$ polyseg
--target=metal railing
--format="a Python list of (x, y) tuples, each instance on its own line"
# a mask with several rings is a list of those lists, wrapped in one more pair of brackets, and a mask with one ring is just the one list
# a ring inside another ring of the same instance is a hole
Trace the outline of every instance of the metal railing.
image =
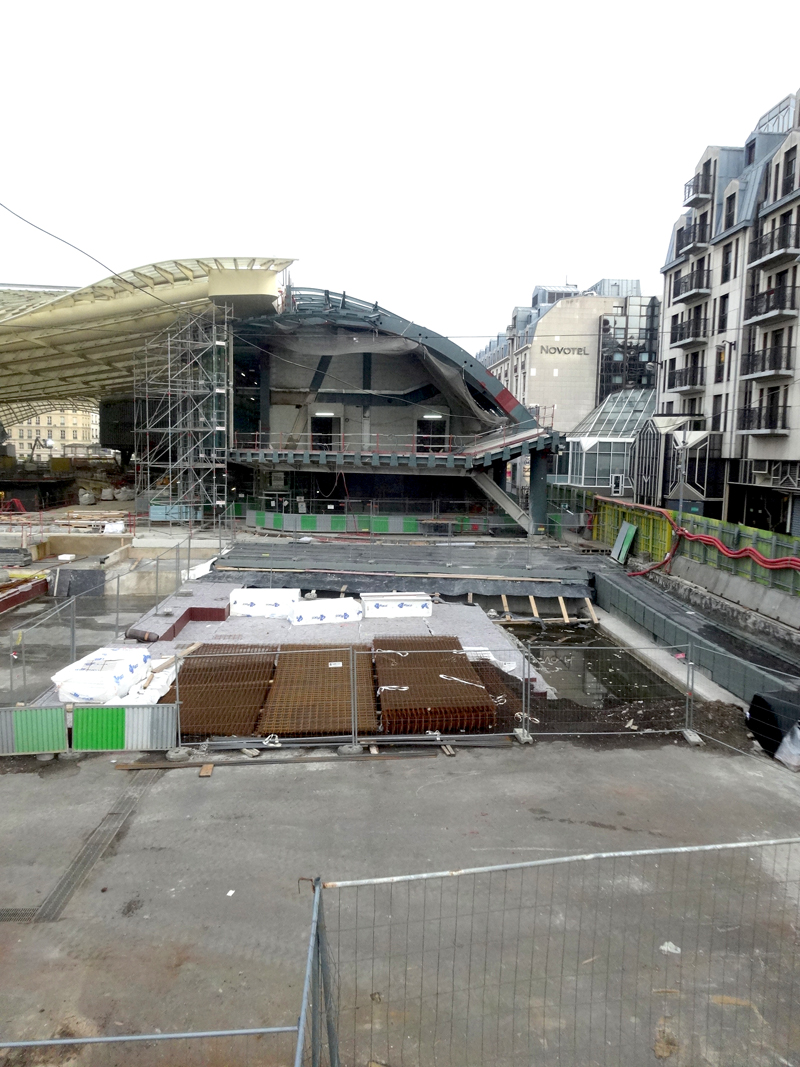
[(579, 1064), (629, 1065), (660, 1061), (702, 1048), (704, 1060), (718, 1064), (795, 1063), (797, 1047), (795, 989), (800, 978), (800, 942), (796, 936), (800, 837), (771, 840), (572, 855), (511, 864), (323, 883), (336, 1004), (338, 1054), (343, 1064), (404, 1064), (408, 1067), (467, 1067), (471, 1065), (574, 1067)]
[(774, 312), (783, 312), (797, 310), (796, 287), (787, 285), (773, 288), (746, 298), (744, 316), (745, 321), (770, 314)]
[(697, 223), (683, 227), (685, 228), (678, 232), (677, 249), (678, 254), (688, 247), (707, 244), (709, 240), (709, 228), (707, 224)]
[(705, 385), (705, 366), (693, 365), (687, 367), (668, 372), (668, 390), (686, 388), (698, 388), (702, 389)]
[(767, 431), (787, 431), (789, 427), (789, 416), (790, 408), (784, 404), (763, 403), (762, 405), (739, 409), (737, 413), (737, 429), (744, 432)]
[(748, 253), (748, 261), (751, 263), (781, 251), (800, 248), (800, 226), (793, 223), (783, 223), (768, 231), (751, 241)]
[(697, 290), (709, 290), (711, 285), (711, 271), (706, 269), (696, 269), (679, 278), (678, 281), (676, 296), (680, 297)]
[(712, 189), (712, 178), (710, 174), (698, 173), (689, 181), (685, 183), (684, 190), (684, 203), (698, 196), (707, 197), (711, 195)]
[(745, 377), (757, 374), (786, 372), (791, 373), (793, 366), (795, 351), (795, 346), (769, 346), (761, 349), (743, 353), (741, 365), (741, 376)]
[(504, 444), (519, 435), (523, 427), (515, 425), (491, 430), (478, 434), (458, 435), (454, 434), (342, 433), (325, 435), (306, 431), (295, 433), (234, 433), (233, 449), (244, 451), (251, 450), (270, 451), (317, 452), (337, 451), (342, 452), (365, 452), (383, 454), (394, 452), (427, 454), (431, 452), (456, 453), (480, 451), (484, 445)]
[(708, 318), (692, 316), (687, 319), (672, 326), (670, 332), (670, 344), (685, 344), (705, 339), (708, 335)]

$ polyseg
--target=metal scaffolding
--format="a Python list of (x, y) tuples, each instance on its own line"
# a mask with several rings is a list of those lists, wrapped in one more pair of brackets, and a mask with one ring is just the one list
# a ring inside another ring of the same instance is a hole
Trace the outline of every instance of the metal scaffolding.
[(213, 307), (201, 313), (183, 315), (164, 333), (146, 346), (136, 363), (134, 378), (137, 499), (149, 501), (150, 518), (157, 521), (211, 523), (226, 504), (226, 464), (229, 426), (230, 346), (230, 308)]

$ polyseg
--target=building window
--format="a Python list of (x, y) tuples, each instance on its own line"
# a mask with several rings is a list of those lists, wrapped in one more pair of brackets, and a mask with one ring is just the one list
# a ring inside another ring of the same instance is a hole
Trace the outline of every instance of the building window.
[(66, 436), (66, 431), (61, 429), (60, 434), (60, 438), (61, 440), (65, 440)]
[(780, 170), (780, 164), (776, 163), (774, 167), (773, 196), (773, 201), (778, 199), (779, 182)]
[(733, 277), (736, 278), (738, 274), (738, 266), (739, 244), (739, 238), (737, 237), (735, 241), (734, 257), (733, 272)]
[(783, 174), (783, 179), (781, 189), (781, 196), (787, 196), (793, 191), (795, 182), (795, 174), (797, 150), (795, 146), (785, 153), (784, 157)]
[(46, 422), (47, 426), (52, 426), (52, 417), (50, 416), (48, 416)]
[(716, 350), (715, 371), (714, 383), (720, 383), (724, 381), (725, 365), (725, 358), (726, 352), (724, 347), (721, 347)]
[(73, 440), (77, 440), (78, 435), (78, 431), (77, 430), (73, 430), (72, 432), (72, 436)]
[(755, 151), (756, 145), (755, 141), (750, 141), (745, 147), (745, 166), (752, 165), (755, 159)]
[(718, 327), (718, 332), (724, 332), (727, 328), (728, 308), (729, 298), (726, 293), (719, 298)]
[(722, 254), (722, 273), (721, 280), (723, 284), (730, 281), (732, 276), (733, 252), (733, 243), (730, 242), (723, 247)]
[(733, 226), (735, 221), (736, 196), (735, 192), (726, 198), (725, 205), (725, 212), (724, 227), (726, 230)]
[(20, 427), (19, 432), (19, 437), (24, 440), (25, 433), (24, 429)]
[(77, 426), (78, 424), (77, 419), (75, 418), (73, 418), (73, 426)]
[(36, 426), (40, 426), (40, 418), (38, 415), (35, 419), (35, 424)]
[(722, 394), (714, 395), (712, 399), (712, 408), (711, 431), (718, 431), (721, 429), (722, 411)]
[(27, 438), (30, 439), (32, 438), (32, 431), (33, 430), (29, 429), (27, 431)]
[(66, 418), (62, 417), (60, 419), (60, 425), (63, 426), (65, 425), (65, 419)]
[(669, 401), (665, 403), (665, 413), (668, 415), (672, 415), (674, 412), (674, 401)]

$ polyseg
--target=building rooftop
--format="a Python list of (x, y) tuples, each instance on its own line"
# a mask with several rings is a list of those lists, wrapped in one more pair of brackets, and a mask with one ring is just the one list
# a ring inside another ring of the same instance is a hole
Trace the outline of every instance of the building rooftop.
[(654, 413), (656, 404), (656, 391), (652, 389), (635, 389), (616, 392), (611, 394), (570, 432), (569, 437), (601, 437), (605, 438), (624, 437), (632, 437)]

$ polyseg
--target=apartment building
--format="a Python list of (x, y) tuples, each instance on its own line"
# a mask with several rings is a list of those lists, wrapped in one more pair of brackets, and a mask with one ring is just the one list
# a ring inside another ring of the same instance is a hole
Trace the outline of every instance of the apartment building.
[(700, 513), (777, 531), (800, 530), (800, 405), (795, 374), (798, 325), (798, 265), (800, 261), (800, 190), (797, 158), (800, 130), (797, 94), (790, 95), (761, 117), (742, 147), (708, 146), (684, 189), (685, 212), (674, 226), (664, 267), (664, 312), (659, 348), (658, 409), (664, 419), (676, 421), (661, 471), (662, 496), (669, 501), (677, 495), (675, 450), (682, 446), (682, 427), (691, 425), (686, 467), (691, 470), (703, 451), (708, 487), (687, 477), (683, 493)]
[(510, 326), (476, 356), (541, 423), (567, 433), (572, 430), (612, 393), (627, 388), (649, 388), (654, 387), (660, 304), (657, 297), (642, 297), (639, 281), (628, 279), (603, 279), (587, 290), (579, 291), (576, 286), (558, 287), (536, 286), (530, 307), (515, 307)]
[(76, 456), (95, 454), (99, 445), (99, 410), (59, 408), (5, 428), (8, 435), (7, 443), (13, 445), (18, 460), (29, 459), (45, 461), (53, 457)]

